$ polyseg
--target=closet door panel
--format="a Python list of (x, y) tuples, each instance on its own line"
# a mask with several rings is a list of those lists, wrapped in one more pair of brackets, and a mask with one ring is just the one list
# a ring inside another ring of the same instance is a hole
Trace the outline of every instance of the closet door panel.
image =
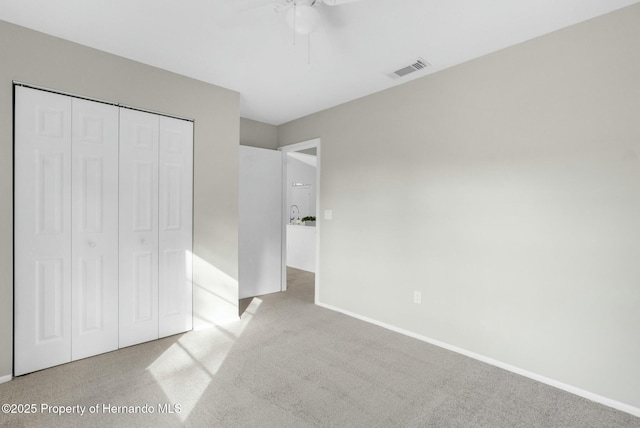
[(71, 359), (71, 196), (70, 158), (71, 154), (71, 98), (64, 96), (22, 87), (16, 87), (15, 112), (15, 163), (14, 240), (15, 322), (14, 373), (20, 375), (67, 362)]
[(165, 117), (160, 117), (159, 188), (159, 271), (159, 336), (163, 337), (192, 329), (192, 208), (193, 142), (193, 123), (183, 120)]
[(120, 133), (119, 252), (120, 265), (119, 280), (119, 346), (124, 347), (158, 338), (158, 136), (159, 116), (123, 108), (120, 112)]
[(110, 105), (73, 98), (72, 105), (72, 213), (73, 217), (72, 234), (72, 356), (73, 360), (114, 350), (118, 347), (118, 115), (118, 108)]

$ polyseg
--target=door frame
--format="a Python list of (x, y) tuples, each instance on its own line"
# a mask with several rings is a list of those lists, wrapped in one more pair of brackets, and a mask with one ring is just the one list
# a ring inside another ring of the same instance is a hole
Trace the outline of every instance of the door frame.
[(283, 159), (282, 166), (282, 185), (283, 189), (282, 216), (283, 223), (282, 236), (282, 283), (281, 288), (284, 292), (287, 288), (287, 276), (286, 272), (287, 262), (286, 245), (287, 239), (286, 232), (287, 228), (286, 225), (289, 221), (288, 216), (288, 210), (286, 198), (287, 174), (287, 153), (316, 148), (317, 165), (316, 170), (316, 238), (315, 247), (316, 245), (315, 265), (315, 287), (314, 303), (318, 304), (319, 300), (320, 280), (319, 270), (320, 254), (320, 233), (321, 223), (319, 220), (321, 186), (321, 138), (315, 138), (301, 142), (279, 147), (278, 150), (282, 152)]

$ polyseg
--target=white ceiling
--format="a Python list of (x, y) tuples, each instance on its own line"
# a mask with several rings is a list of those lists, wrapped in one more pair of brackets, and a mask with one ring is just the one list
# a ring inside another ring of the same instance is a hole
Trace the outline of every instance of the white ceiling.
[[(321, 4), (316, 7), (322, 15), (321, 27), (311, 35), (309, 57), (307, 37), (297, 36), (295, 45), (292, 31), (284, 22), (284, 16), (275, 13), (273, 5), (279, 0), (0, 0), (0, 19), (237, 91), (241, 94), (241, 116), (277, 125), (413, 79), (635, 3), (640, 0), (368, 0), (332, 7)], [(415, 61), (419, 57), (426, 59), (432, 66), (397, 81), (386, 75)]]

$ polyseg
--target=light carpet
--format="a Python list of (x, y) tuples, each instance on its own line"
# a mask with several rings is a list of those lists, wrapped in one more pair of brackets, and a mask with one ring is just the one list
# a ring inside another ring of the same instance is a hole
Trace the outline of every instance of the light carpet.
[[(288, 291), (241, 301), (242, 319), (231, 324), (183, 334), (127, 348), (19, 377), (0, 386), (0, 402), (35, 406), (36, 412), (29, 414), (0, 414), (0, 427), (179, 427), (579, 427), (640, 427), (640, 419), (571, 394), (449, 351), (313, 305), (313, 274), (290, 269)], [(75, 413), (57, 414), (63, 410)]]

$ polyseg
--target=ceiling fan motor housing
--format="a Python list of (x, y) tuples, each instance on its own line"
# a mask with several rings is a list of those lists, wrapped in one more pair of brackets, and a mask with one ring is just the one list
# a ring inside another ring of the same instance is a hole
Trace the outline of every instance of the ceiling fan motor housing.
[(311, 5), (294, 3), (294, 7), (290, 7), (286, 13), (286, 20), (288, 25), (297, 33), (303, 35), (309, 34), (317, 28), (320, 18), (318, 11)]

